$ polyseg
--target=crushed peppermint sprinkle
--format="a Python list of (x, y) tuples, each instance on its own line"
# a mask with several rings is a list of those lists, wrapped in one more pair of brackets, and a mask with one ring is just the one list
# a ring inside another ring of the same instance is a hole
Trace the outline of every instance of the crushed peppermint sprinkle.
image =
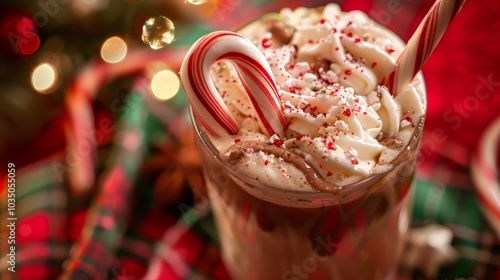
[(274, 134), (274, 135), (270, 137), (268, 143), (276, 146), (282, 148), (284, 148), (284, 141), (276, 134)]
[(336, 147), (334, 143), (332, 142), (328, 142), (327, 145), (327, 149), (330, 150), (336, 150)]
[(268, 48), (272, 46), (272, 40), (269, 38), (266, 37), (262, 39), (261, 43), (263, 48)]
[(409, 124), (410, 122), (412, 126), (414, 126), (412, 118), (409, 116), (407, 116), (403, 119), (409, 122)]
[[(287, 123), (283, 134), (262, 138), (270, 146), (274, 146), (294, 152), (301, 151), (301, 155), (315, 163), (321, 173), (331, 182), (359, 175), (365, 176), (377, 165), (383, 146), (380, 142), (394, 133), (385, 131), (396, 126), (396, 132), (407, 126), (414, 126), (413, 121), (417, 119), (413, 110), (401, 112), (402, 105), (395, 109), (399, 115), (388, 126), (385, 122), (393, 116), (384, 115), (386, 109), (390, 115), (390, 100), (380, 99), (391, 97), (391, 93), (377, 85), (387, 69), (386, 60), (387, 54), (394, 56), (400, 49), (390, 43), (392, 38), (381, 37), (379, 33), (366, 29), (362, 18), (354, 17), (345, 18), (343, 13), (336, 15), (318, 14), (310, 20), (284, 21), (291, 29), (290, 41), (283, 42), (280, 34), (274, 33), (266, 29), (250, 30), (242, 35), (249, 37), (256, 46), (264, 53), (276, 82), (281, 109)], [(242, 89), (237, 69), (229, 63), (219, 62), (214, 68), (214, 81), (228, 107), (239, 120), (248, 116), (256, 121), (252, 103), (240, 94), (232, 95), (237, 83)], [(292, 169), (287, 170), (287, 163), (277, 163), (285, 159), (269, 154), (261, 155), (252, 163), (273, 167), (273, 172), (290, 173)], [(245, 139), (247, 135), (242, 135), (242, 140), (238, 138), (234, 139), (235, 144)], [(311, 28), (297, 28), (297, 24)], [(222, 85), (226, 79), (231, 85)], [(248, 131), (260, 133), (257, 128)], [(324, 50), (330, 50), (328, 55), (324, 55)], [(378, 55), (373, 55), (372, 50), (376, 51)], [(400, 101), (394, 99), (396, 104)]]
[(411, 117), (408, 116), (406, 117), (401, 120), (400, 127), (403, 128), (410, 127), (408, 126), (414, 127), (413, 121), (412, 121)]

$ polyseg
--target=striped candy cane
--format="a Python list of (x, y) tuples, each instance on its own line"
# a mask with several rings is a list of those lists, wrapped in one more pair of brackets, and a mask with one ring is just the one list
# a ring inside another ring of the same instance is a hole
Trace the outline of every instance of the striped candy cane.
[(156, 61), (165, 61), (174, 69), (178, 69), (181, 63), (182, 58), (185, 53), (185, 49), (171, 49), (165, 52), (156, 52), (145, 49), (130, 49), (126, 57), (121, 62), (113, 64), (107, 63), (102, 60), (97, 60), (89, 64), (81, 70), (72, 81), (65, 95), (65, 109), (66, 113), (65, 126), (68, 153), (67, 158), (72, 160), (63, 171), (69, 171), (68, 178), (71, 191), (75, 196), (84, 197), (90, 193), (95, 182), (96, 143), (93, 112), (91, 104), (93, 99), (100, 91), (104, 85), (113, 79), (143, 72), (148, 63)]
[(395, 95), (402, 91), (411, 81), (421, 69), (440, 40), (449, 24), (460, 10), (466, 0), (437, 0), (422, 21), (416, 31), (410, 39), (407, 45), (399, 57), (397, 61), (395, 70), (381, 82), (389, 88), (389, 91)]
[(498, 169), (496, 156), (498, 155), (498, 150), (500, 142), (500, 116), (495, 122), (490, 125), (481, 138), (477, 149), (472, 159), (471, 164), (472, 177), (477, 195), (481, 203), (481, 208), (499, 237), (500, 237), (500, 184), (498, 174)]
[(236, 134), (238, 130), (238, 124), (219, 94), (210, 76), (210, 67), (219, 60), (228, 60), (234, 64), (243, 86), (256, 114), (262, 131), (269, 136), (276, 134), (282, 138), (287, 125), (282, 110), (277, 86), (269, 65), (263, 53), (252, 43), (240, 35), (232, 32), (222, 31), (208, 34), (198, 40), (190, 49), (181, 66), (181, 81), (190, 104), (196, 117), (205, 130), (215, 135)]

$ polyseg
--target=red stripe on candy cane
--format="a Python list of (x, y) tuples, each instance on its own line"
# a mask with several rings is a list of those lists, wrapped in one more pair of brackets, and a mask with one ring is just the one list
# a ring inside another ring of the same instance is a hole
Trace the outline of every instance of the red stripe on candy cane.
[[(273, 116), (281, 114), (281, 109), (278, 89), (274, 84), (274, 80), (271, 74), (266, 71), (263, 67), (259, 65), (259, 73), (265, 76), (264, 81), (255, 75), (248, 68), (241, 68), (237, 70), (247, 76), (258, 86), (262, 93), (266, 96), (267, 100), (274, 100), (270, 104), (273, 111), (263, 113), (262, 108), (269, 108), (266, 106), (262, 106), (257, 99), (253, 95), (249, 95), (249, 98), (258, 115), (264, 116), (265, 117), (259, 120), (265, 128), (265, 131), (272, 131), (273, 129), (271, 123), (269, 123), (268, 119), (273, 120)], [(221, 57), (221, 59), (227, 59), (230, 57), (243, 63), (247, 63), (247, 59), (239, 53), (229, 53)], [(243, 86), (248, 93), (251, 90), (246, 81), (242, 81)], [(276, 121), (282, 121), (281, 126), (286, 127), (286, 122), (284, 118), (281, 118)], [(249, 59), (249, 64), (254, 65), (258, 65), (258, 62), (252, 59)], [(268, 87), (272, 89), (272, 91), (267, 91)]]
[(500, 184), (498, 176), (498, 169), (496, 157), (498, 155), (498, 151), (500, 140), (500, 116), (489, 126), (482, 136), (471, 162), (472, 179), (473, 179), (475, 190), (481, 202), (481, 208), (499, 237), (500, 237)]
[[(191, 49), (186, 57), (187, 61), (184, 61), (183, 66), (187, 63), (188, 67), (191, 70), (186, 72), (189, 82), (192, 89), (188, 89), (183, 83), (184, 88), (189, 102), (193, 108), (200, 123), (208, 130), (217, 135), (221, 133), (221, 129), (230, 133), (233, 134), (237, 132), (238, 127), (233, 117), (227, 112), (227, 108), (218, 106), (219, 102), (214, 95), (210, 94), (210, 90), (206, 83), (196, 83), (196, 81), (202, 81), (208, 78), (203, 75), (210, 69), (204, 69), (201, 67), (196, 67), (196, 61), (197, 62), (203, 59), (205, 51), (200, 47), (200, 51), (191, 53)], [(210, 121), (213, 123), (214, 121), (221, 127), (214, 127), (215, 124), (212, 125), (213, 129), (208, 126), (209, 121), (202, 116), (204, 115), (219, 116), (219, 121), (215, 120)], [(198, 42), (198, 45), (207, 47), (211, 46), (210, 42), (217, 38), (202, 37)], [(185, 73), (181, 74), (181, 81), (185, 80), (183, 78)], [(199, 108), (205, 109), (201, 113)], [(191, 92), (197, 92), (194, 94), (188, 94)], [(183, 67), (181, 67), (181, 73), (182, 72)], [(198, 103), (201, 105), (193, 105)]]
[(234, 134), (238, 132), (239, 125), (231, 113), (218, 92), (210, 76), (210, 69), (218, 60), (227, 60), (234, 64), (246, 93), (255, 112), (263, 133), (269, 136), (276, 134), (283, 138), (287, 124), (282, 112), (278, 89), (269, 65), (262, 52), (248, 40), (236, 33), (224, 31), (209, 33), (198, 40), (190, 49), (181, 67), (181, 81), (189, 102), (196, 117), (207, 131), (215, 135)]
[(382, 83), (387, 86), (393, 95), (396, 95), (404, 89), (421, 69), (440, 40), (449, 24), (464, 4), (465, 0), (437, 0), (426, 15), (414, 34), (410, 39), (407, 45), (398, 58), (395, 70), (382, 80)]

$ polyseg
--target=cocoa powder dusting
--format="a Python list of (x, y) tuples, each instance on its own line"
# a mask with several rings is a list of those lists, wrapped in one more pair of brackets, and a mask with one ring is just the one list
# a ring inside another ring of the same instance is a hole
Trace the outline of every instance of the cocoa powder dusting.
[(391, 149), (397, 150), (401, 149), (404, 145), (404, 143), (402, 140), (395, 138), (387, 138), (380, 141), (380, 145), (381, 144)]

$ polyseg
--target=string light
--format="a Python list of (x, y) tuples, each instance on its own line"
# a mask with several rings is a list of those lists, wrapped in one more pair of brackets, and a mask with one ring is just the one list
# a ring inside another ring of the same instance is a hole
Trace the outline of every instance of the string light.
[(151, 81), (151, 90), (154, 96), (160, 100), (164, 101), (170, 99), (175, 96), (178, 92), (180, 87), (180, 82), (178, 76), (173, 72), (169, 70), (161, 70), (154, 75)]
[(42, 93), (48, 93), (49, 90), (53, 88), (56, 83), (58, 74), (55, 68), (51, 64), (47, 63), (40, 63), (33, 71), (31, 77), (31, 83), (33, 87), (37, 92)]
[(209, 0), (187, 0), (187, 2), (189, 2), (191, 4), (196, 5), (200, 5), (205, 3)]
[(108, 38), (103, 44), (101, 48), (101, 58), (105, 61), (109, 63), (117, 63), (123, 60), (125, 57), (127, 53), (127, 45), (124, 40), (120, 38), (115, 36), (115, 37)]

